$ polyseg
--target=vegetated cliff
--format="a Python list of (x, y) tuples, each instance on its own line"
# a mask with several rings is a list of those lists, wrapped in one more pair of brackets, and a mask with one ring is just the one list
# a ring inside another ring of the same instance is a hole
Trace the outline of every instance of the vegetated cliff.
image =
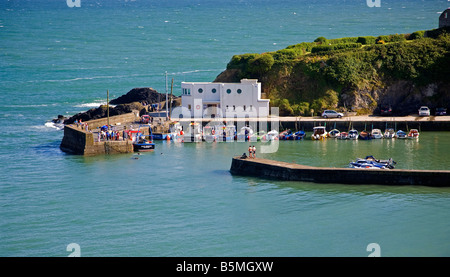
[(432, 110), (437, 107), (444, 107), (450, 109), (450, 28), (442, 28), (428, 31), (418, 31), (411, 34), (399, 34), (374, 37), (352, 37), (328, 40), (322, 37), (317, 38), (314, 42), (303, 42), (278, 51), (259, 54), (245, 54), (233, 56), (225, 71), (218, 75), (214, 82), (237, 82), (242, 78), (257, 78), (262, 84), (262, 90), (271, 101), (271, 106), (279, 106), (281, 115), (311, 115), (312, 109), (315, 115), (325, 109), (334, 109), (342, 111), (354, 111), (360, 114), (378, 114), (381, 106), (391, 106), (395, 115), (415, 114), (421, 105), (428, 105)]

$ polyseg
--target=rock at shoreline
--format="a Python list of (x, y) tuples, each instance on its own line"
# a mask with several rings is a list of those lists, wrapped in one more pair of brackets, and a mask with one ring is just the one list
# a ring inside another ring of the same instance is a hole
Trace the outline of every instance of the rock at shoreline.
[[(151, 104), (162, 102), (164, 102), (166, 95), (162, 94), (151, 88), (134, 88), (128, 92), (128, 93), (110, 101), (110, 105), (117, 105), (114, 107), (109, 106), (109, 115), (113, 116), (125, 114), (134, 111), (139, 111), (140, 115), (147, 113)], [(107, 117), (107, 105), (102, 105), (97, 108), (93, 108), (85, 112), (79, 113), (69, 118), (64, 118), (59, 116), (54, 120), (64, 121), (64, 124), (71, 124), (76, 120), (88, 121)], [(173, 96), (172, 108), (181, 105), (180, 97)], [(165, 102), (161, 108), (165, 109)]]
[(131, 90), (128, 93), (110, 101), (110, 104), (117, 105), (122, 104), (126, 104), (134, 102), (137, 102), (151, 104), (160, 102), (165, 100), (166, 95), (158, 92), (152, 88), (135, 88)]

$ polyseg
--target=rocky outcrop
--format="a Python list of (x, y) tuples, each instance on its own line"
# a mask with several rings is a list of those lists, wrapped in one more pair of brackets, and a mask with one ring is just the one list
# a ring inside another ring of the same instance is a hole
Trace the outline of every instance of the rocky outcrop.
[(127, 93), (117, 98), (110, 101), (110, 104), (116, 105), (121, 104), (126, 104), (134, 102), (147, 103), (147, 104), (158, 103), (165, 100), (166, 96), (165, 94), (162, 94), (158, 92), (152, 88), (134, 88)]

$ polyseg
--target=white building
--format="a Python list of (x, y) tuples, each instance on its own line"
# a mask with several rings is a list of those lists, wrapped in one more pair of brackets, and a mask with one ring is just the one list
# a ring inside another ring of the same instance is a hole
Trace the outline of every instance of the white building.
[(256, 79), (242, 79), (240, 83), (189, 82), (182, 82), (182, 107), (188, 109), (192, 117), (198, 118), (201, 117), (238, 117), (240, 118), (247, 117), (251, 118), (256, 117), (267, 117), (269, 114), (269, 99), (261, 99), (261, 83)]

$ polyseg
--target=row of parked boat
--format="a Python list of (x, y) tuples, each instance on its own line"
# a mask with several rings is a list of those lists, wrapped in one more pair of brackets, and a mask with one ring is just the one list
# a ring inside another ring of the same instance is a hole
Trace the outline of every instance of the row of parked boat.
[[(206, 141), (210, 142), (215, 141), (255, 141), (290, 140), (302, 140), (307, 137), (305, 131), (293, 131), (289, 129), (279, 132), (276, 130), (255, 132), (250, 126), (241, 127), (239, 131), (236, 130), (236, 126), (232, 124), (228, 125), (224, 124), (208, 125), (203, 127), (201, 124), (193, 122), (183, 128), (179, 122), (175, 122), (170, 125), (168, 132), (162, 133), (153, 133), (153, 140), (181, 140), (187, 142), (191, 141), (193, 142)], [(419, 131), (416, 129), (412, 129), (408, 132), (400, 130), (396, 131), (390, 128), (386, 129), (384, 133), (379, 129), (374, 129), (371, 131), (364, 131), (358, 132), (355, 128), (343, 133), (337, 129), (327, 131), (325, 126), (315, 126), (311, 135), (311, 140), (322, 140), (328, 138), (333, 138), (343, 140), (363, 140), (380, 139), (384, 138), (389, 139), (393, 138), (402, 139), (417, 139), (419, 136)]]
[(345, 140), (354, 140), (358, 139), (360, 140), (383, 139), (383, 138), (390, 139), (394, 138), (401, 139), (419, 139), (419, 131), (416, 129), (412, 129), (408, 132), (401, 130), (396, 131), (391, 128), (386, 129), (384, 133), (379, 129), (374, 129), (371, 131), (363, 131), (359, 132), (355, 129), (352, 129), (347, 132), (340, 132), (337, 128), (327, 132), (325, 126), (318, 126), (313, 128), (313, 134), (311, 135), (311, 139), (316, 140), (322, 140), (326, 138), (333, 138)]

